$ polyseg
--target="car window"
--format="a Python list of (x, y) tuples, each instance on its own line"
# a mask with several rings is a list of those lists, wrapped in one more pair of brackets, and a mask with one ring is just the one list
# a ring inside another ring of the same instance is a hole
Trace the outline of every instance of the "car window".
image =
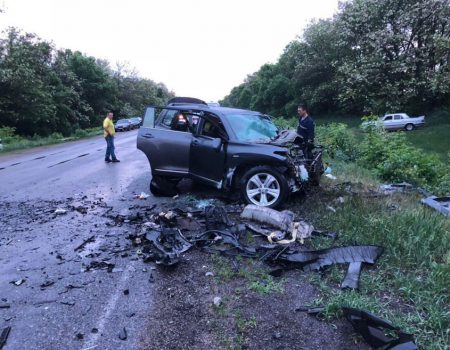
[(386, 116), (384, 120), (387, 121), (388, 121), (392, 120), (392, 116)]
[(187, 132), (196, 128), (198, 124), (199, 118), (198, 116), (175, 110), (166, 110), (166, 111), (162, 118), (159, 122), (158, 125), (171, 130), (176, 131)]
[(238, 140), (240, 141), (249, 142), (268, 141), (278, 135), (278, 129), (268, 116), (257, 114), (230, 114), (227, 119)]
[(221, 122), (218, 118), (210, 118), (213, 120), (204, 119), (202, 125), (201, 123), (199, 134), (203, 136), (207, 136), (213, 138), (219, 138), (223, 137), (227, 135), (224, 128), (222, 123)]
[(394, 115), (394, 120), (400, 120), (404, 118), (400, 115)]
[(165, 113), (164, 117), (162, 119), (159, 124), (167, 127), (170, 128), (175, 115), (178, 112), (175, 110), (167, 110)]

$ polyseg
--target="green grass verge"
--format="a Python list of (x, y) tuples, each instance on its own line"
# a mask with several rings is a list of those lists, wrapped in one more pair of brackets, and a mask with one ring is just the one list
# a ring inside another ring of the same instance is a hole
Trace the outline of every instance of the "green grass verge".
[[(316, 204), (301, 214), (306, 217), (317, 227), (335, 231), (340, 234), (336, 245), (367, 244), (381, 245), (386, 249), (375, 267), (365, 267), (362, 272), (359, 291), (343, 291), (338, 288), (345, 274), (345, 267), (337, 266), (329, 269), (325, 277), (315, 274), (311, 275), (312, 282), (319, 286), (321, 297), (316, 300), (317, 304), (325, 305), (326, 309), (325, 316), (329, 318), (339, 316), (341, 306), (347, 306), (365, 309), (389, 320), (406, 331), (414, 334), (420, 349), (450, 349), (450, 294), (448, 290), (450, 283), (450, 219), (419, 203), (420, 197), (415, 193), (386, 196), (372, 196), (378, 184), (373, 174), (353, 164), (334, 161), (333, 171), (339, 180), (332, 182), (325, 178), (324, 185), (325, 199), (313, 200)], [(330, 242), (327, 238), (311, 240), (314, 248), (330, 247)], [(342, 195), (344, 199), (343, 205), (335, 200)], [(337, 212), (330, 211), (326, 206), (332, 206)], [(347, 182), (339, 187), (338, 182)]]
[(16, 136), (10, 137), (12, 138), (3, 139), (3, 148), (0, 152), (0, 154), (5, 153), (11, 151), (42, 146), (61, 143), (85, 138), (100, 135), (103, 133), (103, 130), (98, 128), (93, 128), (89, 129), (78, 129), (72, 136), (66, 137), (58, 133), (55, 133), (47, 137), (42, 137), (36, 136), (28, 138)]

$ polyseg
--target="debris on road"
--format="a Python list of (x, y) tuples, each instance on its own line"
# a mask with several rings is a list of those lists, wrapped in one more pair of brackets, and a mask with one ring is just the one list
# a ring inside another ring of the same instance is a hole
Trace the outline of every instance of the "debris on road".
[(85, 268), (85, 271), (98, 270), (107, 270), (107, 272), (112, 272), (115, 266), (115, 264), (105, 261), (91, 261), (89, 265)]
[(421, 200), (422, 203), (428, 206), (433, 208), (439, 212), (446, 216), (450, 216), (450, 196), (444, 197), (431, 196)]
[(336, 179), (338, 178), (330, 173), (326, 174), (325, 173), (325, 177), (326, 177), (332, 180), (338, 180)]
[[(390, 323), (368, 312), (352, 308), (343, 307), (342, 309), (345, 317), (352, 325), (355, 331), (359, 333), (370, 346), (376, 349), (380, 349), (386, 350), (390, 349), (394, 350), (417, 350), (419, 349), (415, 343), (412, 335), (404, 332)], [(397, 337), (393, 337), (394, 332)]]
[(147, 199), (150, 195), (144, 192), (141, 192), (140, 194), (135, 197), (138, 199), (144, 200)]
[(90, 236), (89, 238), (83, 241), (80, 245), (75, 248), (74, 249), (75, 252), (83, 250), (84, 247), (89, 243), (93, 243), (95, 241), (96, 237), (94, 236)]
[(19, 286), (23, 284), (26, 280), (27, 279), (19, 279), (15, 281), (11, 281), (10, 283), (16, 285), (14, 286)]
[(9, 336), (11, 329), (11, 327), (9, 326), (5, 328), (4, 328), (1, 333), (0, 336), (0, 350), (5, 346)]
[(125, 327), (119, 332), (118, 338), (119, 336), (119, 339), (124, 340), (128, 339), (127, 338), (127, 331)]
[[(206, 206), (203, 211), (194, 211), (175, 209), (161, 212), (154, 217), (155, 222), (149, 226), (148, 221), (141, 226), (142, 233), (127, 237), (132, 241), (134, 246), (143, 246), (138, 251), (145, 262), (155, 262), (160, 265), (167, 266), (174, 266), (179, 263), (181, 254), (194, 247), (210, 253), (219, 253), (232, 256), (237, 255), (244, 257), (256, 259), (278, 265), (282, 268), (299, 268), (305, 271), (313, 271), (320, 270), (332, 264), (349, 264), (349, 268), (341, 286), (343, 288), (357, 289), (363, 263), (374, 264), (384, 250), (380, 246), (360, 246), (334, 247), (315, 251), (299, 249), (295, 245), (299, 243), (303, 244), (304, 239), (314, 235), (336, 239), (336, 233), (324, 231), (315, 231), (313, 226), (303, 221), (294, 221), (294, 214), (289, 211), (282, 211), (251, 205), (247, 205), (240, 214), (240, 219), (261, 222), (261, 227), (247, 222), (246, 224), (236, 223), (229, 218), (225, 207), (211, 206)], [(243, 244), (247, 228), (267, 238), (270, 244), (255, 246)], [(192, 227), (184, 223), (184, 231), (188, 236), (183, 235), (182, 229), (176, 228), (178, 222), (184, 222), (183, 219), (194, 220), (196, 225)]]
[(67, 213), (67, 210), (62, 208), (57, 208), (54, 212), (54, 214), (58, 215), (62, 215)]
[(45, 282), (40, 285), (41, 290), (43, 290), (47, 287), (52, 286), (55, 282), (51, 280), (46, 280)]

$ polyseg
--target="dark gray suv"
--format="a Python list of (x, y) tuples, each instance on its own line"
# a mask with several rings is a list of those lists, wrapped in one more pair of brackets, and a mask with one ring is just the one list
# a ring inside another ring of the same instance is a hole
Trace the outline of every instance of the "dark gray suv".
[(137, 137), (137, 146), (147, 157), (150, 163), (152, 175), (150, 190), (154, 195), (176, 195), (176, 184), (183, 178), (190, 178), (232, 193), (240, 193), (245, 202), (273, 208), (284, 202), (290, 193), (299, 191), (311, 184), (317, 185), (323, 172), (322, 155), (321, 148), (306, 145), (297, 133), (285, 130), (279, 131), (269, 116), (253, 111), (215, 106), (209, 106), (199, 99), (178, 97), (173, 99), (164, 107), (148, 107)]

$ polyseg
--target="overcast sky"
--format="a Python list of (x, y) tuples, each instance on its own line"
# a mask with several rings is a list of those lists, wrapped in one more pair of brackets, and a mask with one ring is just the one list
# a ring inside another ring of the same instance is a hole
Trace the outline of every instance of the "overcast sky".
[(178, 0), (170, 1), (130, 0), (0, 0), (0, 7), (6, 11), (0, 15), (0, 30), (12, 26), (38, 34), (41, 38), (51, 41), (59, 48), (68, 48), (107, 60), (114, 66), (116, 62), (128, 62), (138, 70), (140, 76), (164, 83), (179, 96), (193, 96), (209, 101), (216, 101), (222, 98), (235, 86), (241, 83), (247, 75), (257, 70), (262, 64), (275, 62), (286, 45), (300, 34), (309, 21), (315, 18), (331, 17), (337, 9), (338, 0)]

